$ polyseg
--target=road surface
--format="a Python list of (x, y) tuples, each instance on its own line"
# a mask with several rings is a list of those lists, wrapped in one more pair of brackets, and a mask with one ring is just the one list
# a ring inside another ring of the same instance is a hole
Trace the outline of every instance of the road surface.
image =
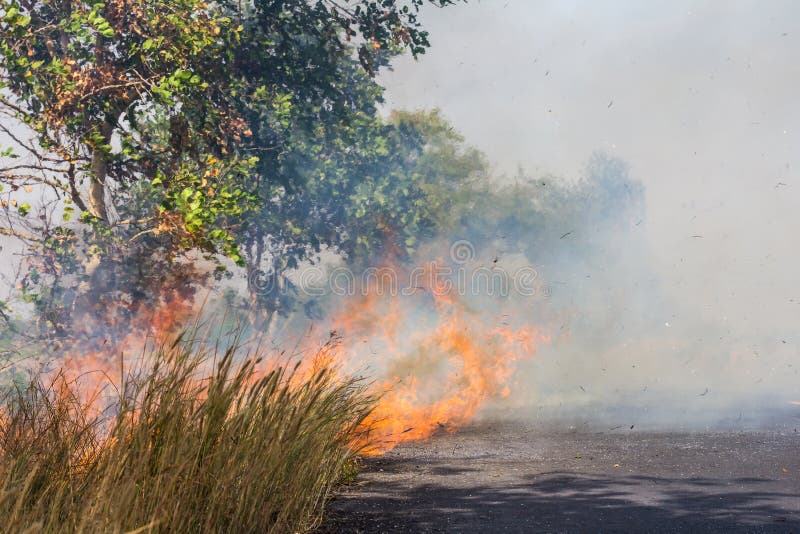
[(454, 434), (441, 434), (424, 443), (403, 445), (381, 457), (365, 460), (360, 476), (329, 503), (324, 532), (800, 532), (800, 433), (791, 427), (778, 432), (744, 433), (640, 433), (626, 427), (600, 432), (560, 432), (510, 423), (484, 423)]

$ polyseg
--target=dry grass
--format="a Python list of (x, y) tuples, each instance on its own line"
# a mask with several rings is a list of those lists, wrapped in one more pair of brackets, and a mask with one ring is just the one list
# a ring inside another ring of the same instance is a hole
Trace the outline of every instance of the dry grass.
[(320, 369), (305, 378), (283, 367), (267, 373), (259, 370), (259, 359), (249, 358), (238, 363), (232, 348), (218, 358), (208, 379), (198, 380), (199, 373), (214, 360), (189, 344), (178, 342), (155, 352), (152, 367), (136, 378), (128, 376), (118, 389), (109, 412), (93, 416), (91, 404), (82, 399), (75, 385), (61, 376), (49, 381), (34, 379), (29, 387), (14, 389), (0, 408), (0, 531), (26, 532), (298, 532), (315, 527), (326, 499), (354, 457), (351, 444), (357, 441), (358, 426), (374, 404), (358, 381), (340, 379), (329, 369)]

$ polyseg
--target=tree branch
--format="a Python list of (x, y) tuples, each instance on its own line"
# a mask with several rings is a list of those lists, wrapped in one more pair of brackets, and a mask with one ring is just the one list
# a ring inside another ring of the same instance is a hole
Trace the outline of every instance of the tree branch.
[(25, 182), (29, 182), (47, 185), (66, 193), (71, 193), (71, 191), (62, 183), (48, 179), (47, 178), (31, 174), (9, 174), (7, 175), (0, 175), (0, 181), (5, 181), (3, 182), (19, 185), (24, 185)]
[(0, 227), (0, 235), (15, 237), (23, 240), (32, 242), (36, 242), (40, 241), (40, 239), (30, 235), (8, 228)]
[(21, 170), (46, 171), (57, 173), (61, 174), (67, 172), (68, 169), (61, 169), (44, 165), (32, 164), (18, 164), (14, 165), (0, 168), (0, 172), (5, 173), (11, 174), (10, 171)]

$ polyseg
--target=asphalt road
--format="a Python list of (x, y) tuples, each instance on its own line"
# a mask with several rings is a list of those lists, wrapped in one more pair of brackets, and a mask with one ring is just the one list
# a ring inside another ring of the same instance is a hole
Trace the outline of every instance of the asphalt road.
[(566, 433), (514, 424), (485, 423), (456, 433), (436, 436), (428, 442), (401, 446), (381, 457), (366, 460), (359, 478), (330, 502), (324, 532), (800, 532), (800, 433), (791, 428), (779, 432), (743, 433), (639, 433), (626, 428), (603, 432)]

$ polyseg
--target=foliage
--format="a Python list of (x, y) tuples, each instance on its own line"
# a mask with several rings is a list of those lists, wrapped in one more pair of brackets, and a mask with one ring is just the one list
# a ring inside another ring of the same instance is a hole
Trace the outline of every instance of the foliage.
[(304, 375), (286, 368), (264, 369), (258, 356), (234, 364), (235, 346), (215, 358), (215, 367), (208, 378), (199, 380), (214, 355), (199, 351), (191, 342), (162, 347), (151, 359), (152, 366), (138, 375), (130, 373), (117, 388), (107, 421), (86, 398), (87, 389), (61, 375), (50, 381), (36, 380), (11, 392), (0, 411), (0, 519), (8, 531), (111, 532), (147, 531), (162, 532), (297, 532), (313, 528), (332, 487), (352, 466), (354, 452), (350, 444), (358, 435), (358, 426), (373, 404), (358, 382), (337, 379), (332, 369), (321, 368)]
[[(0, 231), (28, 241), (34, 264), (42, 258), (50, 265), (47, 276), (33, 264), (26, 279), (27, 293), (44, 316), (68, 315), (66, 306), (56, 305), (62, 293), (81, 292), (93, 277), (87, 264), (95, 258), (105, 265), (126, 265), (134, 258), (152, 264), (145, 269), (156, 273), (172, 267), (187, 251), (196, 250), (212, 261), (222, 255), (252, 268), (261, 260), (258, 251), (275, 242), (293, 246), (284, 235), (296, 236), (311, 186), (280, 161), (288, 151), (297, 155), (302, 136), (308, 136), (307, 157), (315, 157), (313, 143), (345, 145), (346, 130), (356, 123), (360, 134), (370, 135), (369, 126), (375, 127), (379, 90), (369, 78), (395, 54), (407, 49), (417, 56), (430, 44), (416, 14), (425, 1), (363, 0), (343, 4), (330, 0), (268, 0), (205, 2), (201, 0), (109, 0), (103, 3), (74, 0), (0, 0), (0, 111), (13, 120), (0, 125), (12, 146), (1, 151), (0, 181), (8, 186), (3, 202), (10, 224)], [(55, 240), (72, 247), (80, 262), (70, 270), (46, 242)], [(318, 248), (339, 229), (317, 229), (297, 249)], [(28, 200), (33, 193), (44, 197), (38, 206)], [(57, 287), (65, 276), (72, 277), (69, 288)], [(441, 7), (452, 0), (428, 0)], [(113, 269), (120, 280), (126, 269)]]
[(455, 217), (457, 224), (452, 228), (455, 235), (469, 238), (476, 246), (492, 245), (504, 250), (524, 253), (534, 265), (552, 264), (555, 258), (545, 256), (560, 249), (564, 239), (568, 237), (572, 253), (588, 257), (608, 241), (595, 239), (596, 234), (612, 235), (641, 221), (644, 215), (644, 192), (642, 184), (630, 176), (625, 162), (600, 153), (592, 156), (582, 177), (572, 183), (552, 176), (530, 177), (521, 172), (514, 179), (499, 183), (491, 181), (476, 183), (470, 194), (472, 200), (462, 205)]
[[(121, 192), (131, 183), (155, 176), (159, 171), (171, 177), (173, 168), (186, 163), (186, 150), (180, 146), (167, 147), (151, 142), (147, 132), (153, 117), (192, 117), (194, 131), (209, 131), (196, 137), (196, 149), (204, 153), (219, 150), (242, 132), (243, 126), (226, 111), (230, 105), (222, 95), (225, 70), (239, 36), (238, 27), (225, 15), (208, 9), (205, 3), (195, 0), (118, 0), (94, 3), (69, 1), (23, 2), (4, 0), (0, 6), (4, 14), (0, 28), (0, 69), (4, 91), (2, 111), (29, 128), (30, 141), (4, 126), (5, 133), (23, 150), (23, 161), (6, 169), (3, 180), (13, 186), (38, 184), (51, 187), (56, 194), (68, 198), (79, 210), (105, 222), (112, 222), (115, 205), (126, 201)], [(170, 167), (148, 169), (150, 155), (174, 148)], [(106, 204), (110, 192), (112, 206)]]
[[(481, 152), (463, 145), (463, 140), (438, 112), (393, 112), (387, 120), (381, 118), (369, 107), (365, 110), (354, 110), (346, 115), (347, 119), (321, 120), (313, 130), (287, 128), (288, 149), (275, 158), (272, 165), (288, 192), (276, 197), (282, 200), (253, 211), (241, 235), (250, 268), (248, 279), (256, 307), (269, 312), (291, 310), (292, 293), (290, 281), (281, 278), (305, 260), (313, 260), (322, 248), (345, 257), (353, 265), (391, 254), (396, 260), (405, 260), (422, 241), (448, 229), (453, 223), (449, 220), (474, 184), (488, 178), (488, 166)], [(379, 90), (371, 81), (363, 80), (351, 86), (362, 93)], [(373, 99), (364, 97), (363, 102), (372, 103)], [(288, 123), (299, 124), (302, 117)]]

